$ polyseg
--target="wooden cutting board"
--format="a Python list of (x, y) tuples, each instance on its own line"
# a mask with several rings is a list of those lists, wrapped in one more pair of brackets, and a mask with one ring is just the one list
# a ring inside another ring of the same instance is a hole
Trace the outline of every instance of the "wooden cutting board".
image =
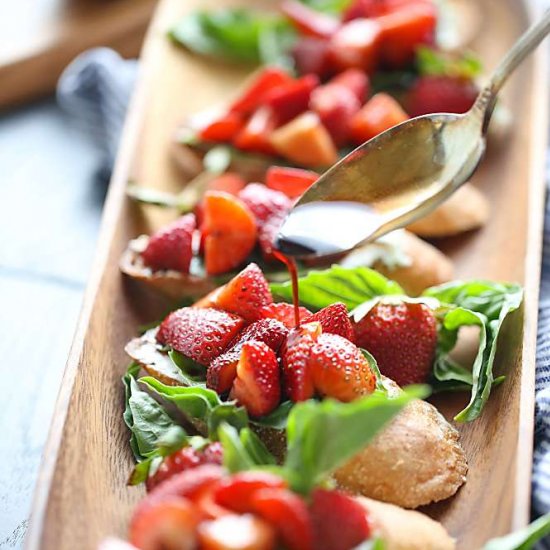
[(157, 0), (19, 0), (12, 2), (0, 2), (0, 109), (19, 104), (46, 95), (54, 90), (59, 76), (66, 65), (77, 55), (87, 49), (99, 46), (107, 46), (115, 49), (125, 57), (136, 57), (139, 53), (144, 35)]

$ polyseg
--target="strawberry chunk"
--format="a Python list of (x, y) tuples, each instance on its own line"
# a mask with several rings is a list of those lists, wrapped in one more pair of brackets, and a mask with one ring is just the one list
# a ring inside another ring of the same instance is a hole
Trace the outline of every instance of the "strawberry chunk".
[(252, 495), (252, 502), (255, 512), (277, 530), (279, 537), (287, 550), (313, 550), (313, 526), (309, 511), (303, 499), (287, 489), (260, 489)]
[(328, 38), (337, 30), (340, 25), (339, 21), (335, 18), (331, 16), (312, 9), (308, 7), (304, 4), (294, 0), (284, 0), (280, 6), (281, 11), (286, 15), (297, 29), (301, 35), (304, 35), (319, 38)]
[(193, 234), (196, 228), (196, 220), (194, 214), (187, 214), (154, 234), (149, 239), (146, 249), (142, 252), (141, 256), (145, 265), (155, 270), (174, 270), (183, 273), (189, 273), (189, 268), (192, 256), (192, 242)]
[(357, 345), (369, 351), (375, 358), (381, 373), (397, 382), (400, 386), (427, 381), (431, 372), (437, 343), (437, 326), (435, 316), (432, 310), (424, 304), (416, 303), (407, 303), (393, 304), (380, 302), (375, 306), (359, 321), (354, 324), (355, 338)]
[(220, 191), (237, 196), (242, 189), (244, 189), (246, 185), (246, 181), (238, 174), (233, 172), (226, 172), (216, 177), (207, 184), (207, 191)]
[(309, 360), (312, 347), (321, 335), (321, 325), (318, 323), (308, 323), (291, 330), (283, 347), (281, 354), (282, 358), (283, 376), (284, 386), (287, 396), (294, 402), (304, 401), (313, 397), (314, 391), (313, 379), (309, 364)]
[(199, 137), (204, 140), (210, 141), (223, 142), (231, 141), (236, 134), (244, 127), (244, 121), (242, 116), (236, 113), (228, 112), (205, 125), (199, 132)]
[(352, 68), (344, 71), (334, 77), (329, 83), (341, 85), (352, 91), (359, 102), (362, 105), (369, 94), (370, 84), (368, 76), (361, 70)]
[[(291, 329), (295, 328), (294, 305), (284, 302), (275, 303), (262, 307), (261, 314), (263, 318), (276, 320), (283, 324), (287, 329)], [(312, 315), (310, 311), (307, 308), (300, 306), (299, 311), (300, 320), (304, 320)]]
[(169, 346), (188, 357), (203, 365), (207, 365), (215, 358), (223, 353), (244, 325), (244, 320), (236, 315), (210, 308), (201, 308), (185, 307), (171, 313), (162, 321), (157, 334), (157, 340), (161, 343)]
[(318, 179), (319, 175), (313, 171), (290, 167), (270, 166), (266, 173), (266, 186), (271, 189), (282, 192), (290, 198), (296, 198), (300, 196)]
[(278, 124), (277, 115), (270, 107), (263, 105), (254, 112), (245, 125), (234, 137), (233, 144), (236, 148), (247, 151), (269, 155), (274, 155), (276, 152), (270, 141), (270, 136)]
[(338, 335), (352, 342), (354, 341), (354, 331), (353, 326), (349, 318), (347, 307), (342, 303), (336, 302), (303, 319), (305, 323), (314, 322), (319, 322), (322, 328), (323, 333), (329, 333)]
[(478, 92), (478, 88), (472, 81), (465, 79), (443, 76), (425, 76), (417, 79), (407, 96), (407, 105), (412, 117), (427, 114), (444, 112), (447, 113), (465, 113), (472, 107), (477, 97)]
[(161, 550), (165, 548), (177, 548), (183, 550), (192, 550), (196, 548), (197, 541), (196, 530), (201, 518), (190, 501), (176, 496), (165, 500), (153, 503), (146, 507), (138, 507), (131, 520), (129, 538), (131, 543), (141, 550)]
[(231, 398), (235, 399), (246, 408), (250, 416), (255, 417), (265, 416), (274, 410), (279, 403), (281, 395), (280, 388), (280, 373), (276, 353), (263, 342), (250, 341), (243, 344), (239, 361), (236, 368), (237, 375), (230, 393)]
[(213, 275), (224, 273), (237, 267), (244, 262), (255, 246), (257, 233), (256, 223), (253, 215), (245, 204), (237, 198), (224, 192), (214, 191), (208, 191), (203, 198), (204, 208), (204, 219), (202, 230), (204, 237), (204, 250), (206, 270), (208, 274)]
[(266, 223), (269, 218), (274, 215), (285, 215), (291, 209), (292, 204), (288, 197), (283, 192), (269, 188), (264, 185), (256, 183), (251, 183), (244, 188), (239, 194), (239, 198), (245, 203), (256, 218), (256, 222), (259, 228)]
[(297, 70), (299, 74), (315, 74), (321, 77), (326, 76), (329, 72), (329, 61), (328, 57), (329, 51), (329, 41), (324, 39), (301, 37), (296, 43), (292, 49), (292, 54)]
[(236, 370), (244, 342), (253, 341), (263, 342), (274, 351), (277, 352), (283, 343), (288, 333), (287, 329), (282, 323), (275, 319), (262, 319), (246, 327), (237, 337), (228, 350), (214, 360), (209, 366), (207, 372), (207, 386), (220, 394), (229, 391), (237, 374)]
[(373, 73), (379, 65), (382, 32), (381, 27), (375, 19), (356, 19), (343, 25), (331, 38), (329, 44), (328, 59), (337, 72), (352, 68), (360, 69), (369, 74)]
[(292, 77), (282, 70), (275, 67), (266, 67), (254, 76), (251, 82), (249, 82), (245, 89), (238, 98), (230, 106), (230, 112), (246, 115), (251, 113), (257, 109), (264, 101), (265, 93), (286, 83), (292, 81)]
[(307, 167), (320, 167), (333, 164), (338, 158), (338, 154), (330, 135), (316, 114), (308, 111), (277, 129), (271, 134), (270, 141), (277, 153), (286, 158)]
[(381, 133), (402, 122), (409, 118), (397, 101), (387, 94), (383, 93), (379, 93), (372, 97), (358, 113), (354, 115), (351, 121), (351, 134), (355, 143), (360, 144), (369, 140)]
[(307, 365), (312, 377), (314, 388), (319, 394), (337, 399), (344, 402), (352, 401), (357, 398), (372, 393), (376, 385), (376, 378), (362, 352), (350, 341), (340, 336), (333, 334), (323, 333), (317, 339), (310, 351), (307, 361)]
[(319, 85), (319, 78), (315, 75), (309, 74), (280, 86), (267, 93), (265, 99), (264, 104), (271, 109), (275, 116), (278, 124), (284, 124), (297, 116), (307, 110), (312, 91)]
[(280, 214), (275, 214), (269, 217), (263, 225), (259, 228), (258, 235), (258, 240), (264, 260), (270, 262), (279, 261), (274, 254), (275, 249), (274, 244), (275, 239), (286, 217), (286, 213), (278, 213)]
[(314, 549), (319, 550), (351, 550), (370, 538), (371, 534), (366, 512), (362, 505), (351, 497), (338, 491), (331, 491), (320, 489), (314, 489), (312, 497), (311, 512), (314, 528), (315, 538)]
[(273, 550), (275, 546), (275, 532), (266, 522), (252, 515), (234, 515), (230, 514), (211, 521), (204, 522), (199, 526), (198, 533), (201, 550)]
[(184, 447), (165, 457), (154, 474), (147, 479), (146, 484), (147, 490), (150, 491), (162, 482), (180, 472), (194, 468), (204, 464), (214, 464), (221, 465), (223, 458), (223, 450), (219, 442), (214, 442), (209, 444), (201, 450), (197, 450), (190, 446)]
[(286, 488), (286, 482), (280, 477), (272, 473), (252, 470), (235, 474), (223, 480), (216, 488), (214, 492), (215, 499), (218, 504), (237, 513), (247, 513), (254, 512), (255, 508), (253, 502), (254, 495), (260, 490), (267, 489), (282, 489)]

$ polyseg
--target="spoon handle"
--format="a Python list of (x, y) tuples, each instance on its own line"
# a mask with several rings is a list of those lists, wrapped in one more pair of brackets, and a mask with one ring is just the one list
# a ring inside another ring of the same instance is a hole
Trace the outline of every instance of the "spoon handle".
[(540, 44), (550, 31), (550, 9), (544, 13), (541, 19), (534, 23), (517, 41), (504, 57), (495, 70), (488, 84), (484, 87), (479, 96), (473, 109), (478, 110), (483, 116), (483, 134), (486, 131), (495, 105), (498, 93), (508, 78), (520, 64), (524, 59), (528, 55)]

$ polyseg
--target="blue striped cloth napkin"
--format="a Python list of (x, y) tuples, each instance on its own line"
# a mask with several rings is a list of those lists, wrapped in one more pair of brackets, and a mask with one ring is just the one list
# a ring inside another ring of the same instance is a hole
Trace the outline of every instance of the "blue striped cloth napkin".
[[(124, 60), (111, 50), (102, 48), (89, 51), (76, 58), (66, 69), (59, 82), (57, 92), (58, 102), (95, 142), (102, 155), (101, 173), (107, 178), (112, 169), (123, 124), (125, 112), (137, 73), (137, 62)], [(547, 206), (544, 236), (543, 269), (542, 268), (537, 352), (536, 389), (536, 428), (532, 488), (533, 517), (550, 512), (550, 207)], [(538, 547), (550, 549), (550, 539)]]

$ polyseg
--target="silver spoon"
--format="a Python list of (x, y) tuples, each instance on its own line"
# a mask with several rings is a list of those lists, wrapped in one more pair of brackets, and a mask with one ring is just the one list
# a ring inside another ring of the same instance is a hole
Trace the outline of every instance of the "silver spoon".
[(275, 240), (275, 246), (286, 255), (298, 257), (327, 256), (347, 251), (421, 218), (443, 202), (472, 176), (485, 151), (485, 136), (495, 105), (498, 92), (511, 74), (529, 53), (533, 51), (550, 31), (550, 9), (541, 19), (526, 31), (502, 60), (489, 82), (482, 90), (472, 108), (465, 114), (431, 114), (409, 120), (383, 133), (360, 146), (328, 170), (308, 189), (288, 215)]

